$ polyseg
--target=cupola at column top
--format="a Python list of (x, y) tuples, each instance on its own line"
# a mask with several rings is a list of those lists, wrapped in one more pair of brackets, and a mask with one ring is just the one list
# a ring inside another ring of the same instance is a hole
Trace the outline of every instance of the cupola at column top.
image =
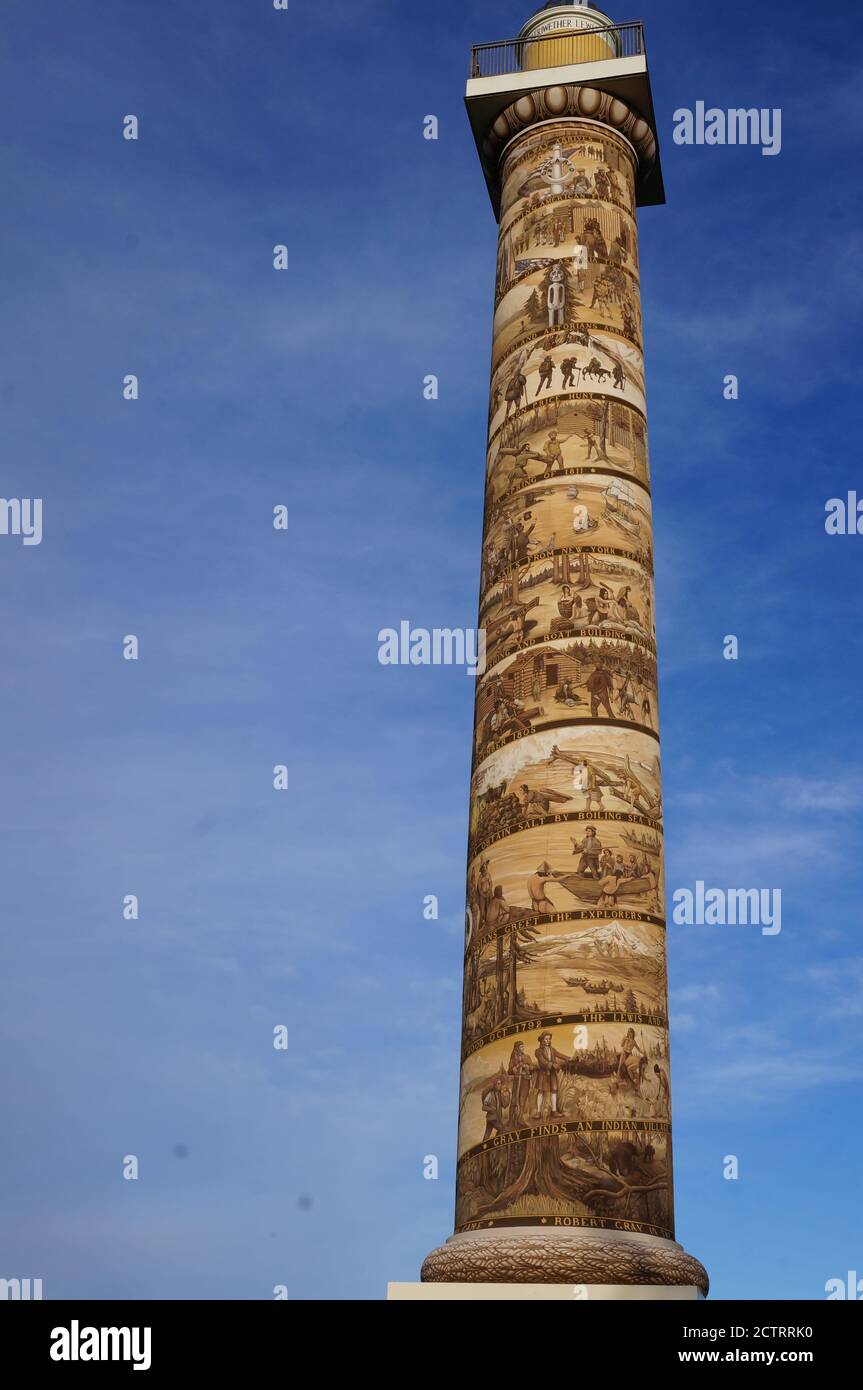
[(665, 202), (642, 21), (619, 24), (592, 3), (549, 3), (534, 11), (516, 37), (473, 46), (465, 100), (495, 214), (499, 214), (500, 194), (497, 163), (503, 145), (524, 126), (541, 120), (577, 114), (612, 126), (629, 139), (638, 156), (637, 201), (640, 207)]
[(580, 3), (580, 0), (572, 0), (568, 3), (560, 3), (560, 0), (553, 0), (531, 16), (523, 26), (521, 32), (521, 37), (538, 37), (547, 32), (563, 31), (569, 32), (605, 26), (613, 26), (615, 21), (592, 3)]
[[(519, 35), (521, 39), (532, 41), (526, 50), (526, 66), (533, 68), (550, 67), (560, 63), (584, 62), (618, 57), (620, 46), (613, 20), (593, 5), (577, 3), (545, 5), (523, 25)], [(573, 46), (573, 35), (580, 36), (577, 46)]]

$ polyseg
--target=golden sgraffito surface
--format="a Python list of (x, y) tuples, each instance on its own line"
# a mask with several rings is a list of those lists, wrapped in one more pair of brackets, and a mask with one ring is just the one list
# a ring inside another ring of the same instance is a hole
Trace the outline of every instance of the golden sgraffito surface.
[(487, 639), (487, 669), (478, 684), (470, 821), (456, 1229), (525, 1225), (593, 1227), (673, 1235), (661, 773), (658, 736), (652, 536), (632, 150), (614, 131), (571, 119), (531, 129), (513, 141), (505, 153), (492, 365), (480, 617)]
[(585, 32), (554, 35), (525, 45), (524, 68), (530, 70), (607, 60), (616, 56), (616, 50), (612, 41), (604, 35)]

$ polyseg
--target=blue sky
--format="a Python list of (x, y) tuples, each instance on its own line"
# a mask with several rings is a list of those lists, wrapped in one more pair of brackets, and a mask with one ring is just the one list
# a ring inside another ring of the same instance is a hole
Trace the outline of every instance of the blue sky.
[[(473, 688), (463, 669), (380, 667), (376, 635), (386, 625), (472, 626), (476, 618), (495, 227), (462, 104), (470, 43), (514, 36), (529, 11), (517, 3), (292, 2), (285, 14), (265, 0), (115, 0), (109, 5), (7, 0), (0, 29), (3, 495), (44, 498), (43, 544), (1, 536), (3, 776), (0, 882), (4, 1140), (0, 1148), (0, 1277), (42, 1277), (46, 1297), (266, 1298), (283, 1282), (293, 1298), (378, 1298), (452, 1231), (464, 870)], [(825, 535), (824, 502), (859, 488), (860, 70), (848, 1), (815, 25), (803, 3), (707, 6), (643, 0), (647, 37), (669, 205), (640, 216), (655, 519), (668, 886), (781, 887), (784, 929), (670, 927), (677, 1235), (708, 1266), (717, 1298), (823, 1298), (825, 1280), (863, 1266), (859, 1189), (863, 997), (859, 597), (863, 539)], [(783, 153), (673, 145), (672, 113), (696, 103), (783, 108)], [(125, 373), (140, 375), (140, 401), (121, 399)], [(272, 790), (273, 764), (289, 765), (290, 791)], [(139, 142), (120, 138), (125, 113), (140, 117)], [(140, 637), (139, 662), (121, 659), (124, 634)], [(140, 895), (140, 921), (122, 920), (126, 893)], [(440, 400), (422, 399), (424, 374), (440, 375)], [(289, 245), (290, 271), (272, 270), (276, 242)], [(740, 376), (740, 401), (722, 399), (725, 374)], [(139, 1156), (139, 1181), (122, 1180), (123, 1155)], [(722, 1180), (724, 1155), (739, 1156), (740, 1181)], [(291, 509), (286, 535), (270, 525), (277, 503)], [(421, 139), (426, 114), (439, 116), (439, 142)], [(273, 1051), (274, 1025), (289, 1026), (288, 1053)], [(739, 636), (740, 661), (721, 658), (727, 633)], [(441, 919), (423, 920), (423, 896), (434, 893)], [(440, 1157), (439, 1181), (422, 1178), (427, 1154)]]

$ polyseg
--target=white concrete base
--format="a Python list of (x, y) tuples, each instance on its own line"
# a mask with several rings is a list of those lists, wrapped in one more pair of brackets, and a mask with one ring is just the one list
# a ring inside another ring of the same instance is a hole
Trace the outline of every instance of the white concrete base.
[(699, 1301), (703, 1297), (697, 1286), (641, 1285), (597, 1285), (450, 1283), (402, 1283), (390, 1282), (388, 1287), (387, 1301), (621, 1301)]

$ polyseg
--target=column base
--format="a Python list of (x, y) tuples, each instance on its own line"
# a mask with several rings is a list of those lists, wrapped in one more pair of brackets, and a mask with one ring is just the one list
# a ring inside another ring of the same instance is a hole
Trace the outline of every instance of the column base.
[(694, 1286), (706, 1297), (709, 1286), (708, 1274), (698, 1260), (686, 1253), (678, 1243), (658, 1237), (605, 1230), (510, 1228), (457, 1234), (427, 1257), (420, 1272), (423, 1283), (463, 1284), (566, 1284), (572, 1297), (572, 1286)]
[(601, 1285), (485, 1283), (388, 1283), (387, 1301), (566, 1301), (571, 1303), (581, 1301), (699, 1301), (704, 1297), (696, 1285)]

